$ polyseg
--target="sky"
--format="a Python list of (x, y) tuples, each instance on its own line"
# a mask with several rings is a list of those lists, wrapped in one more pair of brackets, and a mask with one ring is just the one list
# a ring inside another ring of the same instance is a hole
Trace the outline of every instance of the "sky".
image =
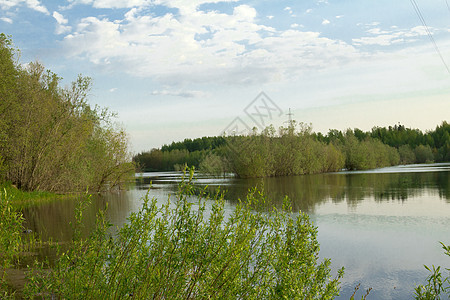
[(448, 0), (389, 0), (304, 0), (300, 1), (236, 0), (72, 0), (65, 1), (24, 0), (0, 0), (0, 31), (11, 36), (16, 47), (20, 49), (20, 63), (37, 61), (63, 78), (62, 85), (68, 85), (80, 74), (91, 77), (94, 83), (89, 98), (91, 104), (106, 107), (118, 114), (117, 121), (129, 133), (130, 149), (134, 154), (187, 138), (243, 133), (254, 128), (261, 130), (267, 125), (286, 126), (289, 118), (312, 125), (313, 131), (327, 133), (329, 129), (345, 130), (352, 127), (368, 131), (375, 126), (388, 126), (400, 123), (406, 127), (430, 130), (450, 118), (450, 9)]

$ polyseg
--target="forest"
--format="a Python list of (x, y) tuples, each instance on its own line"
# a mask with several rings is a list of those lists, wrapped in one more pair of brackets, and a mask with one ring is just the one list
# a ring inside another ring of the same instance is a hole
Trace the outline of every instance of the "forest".
[(242, 178), (251, 177), (281, 176), (333, 172), (344, 169), (351, 170), (363, 170), (403, 164), (438, 162), (450, 162), (450, 124), (444, 121), (433, 130), (424, 132), (418, 129), (411, 129), (399, 124), (387, 127), (373, 127), (371, 131), (363, 131), (356, 128), (343, 131), (332, 129), (325, 135), (313, 132), (310, 124), (293, 122), (288, 126), (275, 129), (272, 125), (259, 132), (255, 128), (251, 134), (240, 136), (226, 136), (204, 137), (192, 140), (187, 139), (137, 154), (133, 158), (140, 171), (163, 171), (178, 170), (184, 165), (192, 166), (204, 172), (216, 175), (227, 173), (233, 173)]
[(0, 183), (8, 182), (20, 189), (28, 191), (41, 190), (55, 192), (96, 191), (120, 187), (133, 174), (134, 169), (128, 149), (127, 133), (114, 122), (115, 115), (106, 109), (90, 105), (87, 100), (93, 81), (88, 77), (80, 76), (67, 87), (60, 87), (61, 78), (56, 74), (44, 68), (40, 63), (34, 62), (24, 65), (18, 62), (19, 50), (15, 48), (10, 37), (0, 33)]

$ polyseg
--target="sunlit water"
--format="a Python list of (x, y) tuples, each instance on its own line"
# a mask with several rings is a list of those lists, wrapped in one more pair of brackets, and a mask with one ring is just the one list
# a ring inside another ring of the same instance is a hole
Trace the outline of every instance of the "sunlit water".
[[(450, 164), (433, 164), (391, 167), (361, 172), (344, 172), (328, 174), (257, 179), (214, 178), (198, 175), (196, 185), (206, 186), (212, 191), (219, 186), (227, 191), (226, 211), (231, 212), (239, 198), (244, 198), (248, 189), (255, 186), (262, 188), (275, 205), (281, 206), (285, 194), (292, 200), (294, 210), (308, 212), (319, 232), (318, 238), (321, 246), (321, 257), (331, 258), (333, 274), (343, 265), (345, 270), (340, 299), (349, 299), (356, 285), (361, 284), (359, 299), (365, 289), (372, 288), (369, 299), (413, 299), (415, 285), (424, 283), (428, 274), (423, 265), (439, 265), (449, 268), (450, 259), (444, 255), (439, 242), (450, 243)], [(96, 212), (108, 206), (107, 216), (114, 225), (120, 227), (126, 220), (130, 213), (140, 208), (143, 197), (152, 183), (149, 195), (162, 202), (166, 201), (169, 194), (175, 194), (181, 173), (165, 172), (137, 174), (137, 185), (127, 192), (108, 194), (93, 198), (93, 204), (85, 214), (86, 232), (94, 225)], [(73, 221), (74, 202), (67, 200), (25, 210), (24, 214), (29, 228), (42, 234), (44, 239), (51, 237), (59, 241), (69, 240), (72, 236), (69, 222)]]

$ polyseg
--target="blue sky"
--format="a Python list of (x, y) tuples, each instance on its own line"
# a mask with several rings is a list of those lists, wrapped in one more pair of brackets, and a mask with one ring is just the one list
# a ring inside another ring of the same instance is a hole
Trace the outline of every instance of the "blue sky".
[[(140, 152), (176, 140), (221, 134), (237, 118), (248, 127), (258, 126), (245, 109), (261, 100), (255, 99), (263, 90), (281, 113), (271, 115), (267, 122), (277, 126), (286, 125), (288, 109), (292, 110), (293, 118), (300, 122), (311, 123), (314, 131), (326, 132), (330, 129), (358, 128), (369, 131), (373, 126), (387, 126), (399, 123), (423, 130), (432, 129), (444, 120), (450, 121), (450, 75), (444, 63), (450, 64), (450, 10), (447, 1), (323, 0), (290, 1), (146, 0), (72, 0), (66, 1), (0, 0), (0, 31), (12, 36), (14, 43), (21, 51), (20, 62), (38, 61), (63, 78), (63, 85), (71, 82), (79, 74), (92, 77), (94, 83), (90, 98), (91, 103), (105, 106), (118, 113), (118, 120), (129, 133), (132, 152)], [(424, 27), (412, 4), (417, 4), (426, 23)], [(427, 34), (428, 28), (441, 54), (441, 59)]]

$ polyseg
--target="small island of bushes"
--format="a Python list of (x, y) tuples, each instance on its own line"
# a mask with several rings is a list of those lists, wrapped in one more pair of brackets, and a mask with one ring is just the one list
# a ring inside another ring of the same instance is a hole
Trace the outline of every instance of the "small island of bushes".
[(352, 170), (364, 170), (401, 164), (425, 163), (430, 162), (450, 162), (450, 125), (445, 121), (434, 130), (425, 132), (400, 125), (385, 127), (375, 127), (370, 131), (365, 132), (359, 129), (349, 129), (344, 132), (334, 129), (329, 131), (327, 135), (312, 132), (311, 125), (293, 122), (287, 127), (280, 127), (277, 131), (272, 125), (259, 132), (255, 129), (250, 135), (236, 136), (221, 136), (187, 139), (137, 154), (132, 158), (141, 171), (167, 171), (176, 170), (186, 164), (197, 168), (206, 173), (217, 175), (231, 172), (242, 178), (295, 175), (331, 172), (335, 172), (343, 169)]

